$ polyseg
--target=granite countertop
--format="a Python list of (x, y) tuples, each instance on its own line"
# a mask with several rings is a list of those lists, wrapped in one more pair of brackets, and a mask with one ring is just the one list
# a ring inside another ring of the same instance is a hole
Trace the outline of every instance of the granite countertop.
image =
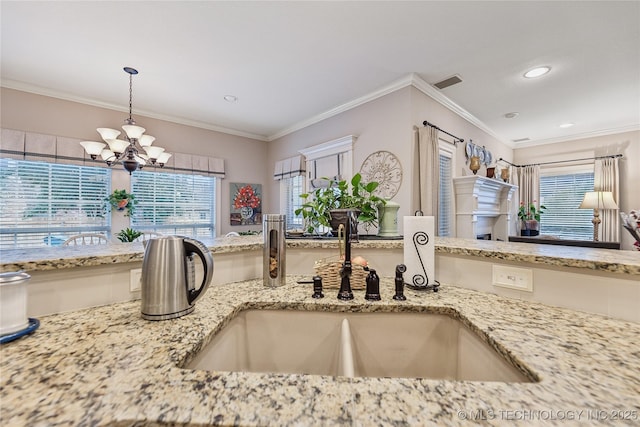
[[(554, 266), (572, 267), (623, 274), (640, 275), (640, 251), (628, 251), (508, 242), (436, 237), (435, 246), (436, 253), (475, 257)], [(144, 250), (142, 243), (115, 244), (74, 247), (60, 247), (1, 251), (0, 256), (0, 272), (25, 270), (26, 271), (40, 271), (131, 262), (139, 262), (143, 260)], [(226, 237), (202, 240), (214, 254), (230, 253), (263, 249), (263, 236), (243, 236), (241, 237)], [(294, 249), (334, 249), (338, 247), (338, 240), (306, 239), (287, 239), (287, 247)], [(371, 249), (403, 249), (403, 240), (363, 240), (354, 244), (354, 248)]]
[[(325, 290), (326, 299), (312, 299), (310, 286), (295, 284), (296, 277), (288, 277), (288, 284), (275, 290), (263, 287), (260, 279), (211, 287), (190, 315), (168, 321), (150, 322), (140, 318), (140, 301), (136, 301), (41, 317), (41, 327), (33, 334), (0, 346), (0, 382), (1, 422), (3, 426), (96, 425), (296, 425), (428, 425), (525, 424), (566, 425), (566, 420), (594, 425), (638, 425), (640, 414), (640, 325), (595, 315), (501, 297), (443, 284), (439, 293), (421, 293), (407, 289), (405, 302), (394, 301), (392, 279), (381, 279), (382, 302), (366, 302), (360, 290), (352, 302), (337, 301), (334, 290)], [(385, 378), (350, 378), (309, 375), (195, 371), (180, 367), (241, 309), (268, 308), (335, 311), (415, 311), (446, 314), (458, 318), (513, 362), (527, 368), (539, 382), (514, 383)]]

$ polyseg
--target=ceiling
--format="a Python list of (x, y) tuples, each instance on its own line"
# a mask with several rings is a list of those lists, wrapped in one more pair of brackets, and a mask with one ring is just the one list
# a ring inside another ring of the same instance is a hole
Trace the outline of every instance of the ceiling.
[[(402, 2), (398, 1), (362, 2), (213, 2), (132, 2), (1, 1), (1, 86), (127, 111), (128, 105), (128, 75), (121, 69), (126, 65), (140, 70), (133, 83), (133, 113), (266, 140), (271, 140), (409, 82), (420, 82), (437, 97), (504, 142), (516, 148), (515, 140), (529, 138), (527, 145), (640, 129), (640, 2), (587, 1), (551, 2)], [(552, 66), (551, 73), (536, 79), (524, 79), (523, 72), (538, 65)], [(457, 73), (462, 82), (441, 90), (430, 86)], [(237, 96), (237, 102), (224, 101), (224, 95)], [(517, 118), (507, 119), (505, 113), (518, 112)], [(567, 121), (575, 124), (569, 128), (558, 127)]]

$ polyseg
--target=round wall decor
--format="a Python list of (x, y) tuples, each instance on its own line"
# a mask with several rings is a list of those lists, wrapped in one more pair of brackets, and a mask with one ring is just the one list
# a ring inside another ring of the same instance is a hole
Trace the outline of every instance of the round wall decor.
[(374, 181), (380, 184), (373, 193), (387, 201), (397, 194), (402, 181), (402, 168), (399, 160), (394, 154), (388, 151), (378, 151), (369, 155), (364, 161), (360, 169), (360, 173), (364, 182), (370, 182)]

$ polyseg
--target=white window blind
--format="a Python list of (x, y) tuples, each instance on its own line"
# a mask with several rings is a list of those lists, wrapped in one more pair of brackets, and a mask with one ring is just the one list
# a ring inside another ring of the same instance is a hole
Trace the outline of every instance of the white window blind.
[(215, 230), (215, 178), (197, 175), (188, 175), (137, 171), (132, 174), (131, 183), (132, 191), (138, 203), (130, 224), (133, 228), (143, 231), (156, 231), (163, 234), (173, 234), (189, 236), (194, 238), (203, 237), (213, 237)]
[(303, 222), (302, 215), (295, 216), (295, 210), (301, 207), (303, 200), (300, 195), (304, 193), (304, 185), (305, 177), (302, 175), (288, 178), (280, 179), (280, 187), (281, 199), (283, 202), (281, 205), (281, 209), (286, 215), (287, 229), (303, 229)]
[(594, 185), (594, 172), (571, 172), (573, 173), (547, 175), (543, 173), (540, 178), (540, 191), (541, 203), (547, 208), (541, 216), (540, 224), (542, 233), (546, 235), (552, 235), (560, 238), (578, 240), (591, 240), (593, 236), (593, 225), (591, 221), (593, 217), (593, 210), (578, 209), (586, 191), (593, 191)]
[(439, 181), (440, 179), (439, 190), (438, 232), (438, 236), (451, 236), (452, 220), (452, 206), (453, 202), (452, 185), (452, 157), (441, 152), (439, 156), (440, 166)]
[(4, 158), (0, 160), (0, 248), (4, 249), (53, 245), (59, 245), (71, 235), (86, 232), (104, 232), (109, 236), (110, 228), (110, 217), (107, 213), (105, 199), (110, 192), (111, 171), (105, 168), (91, 167), (19, 160)]

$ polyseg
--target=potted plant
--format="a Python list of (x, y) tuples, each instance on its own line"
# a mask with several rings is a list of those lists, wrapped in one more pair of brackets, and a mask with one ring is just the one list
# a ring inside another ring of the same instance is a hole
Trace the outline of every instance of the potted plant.
[(358, 214), (358, 222), (364, 224), (365, 228), (377, 225), (378, 215), (378, 205), (385, 205), (386, 201), (373, 193), (380, 184), (374, 181), (367, 183), (362, 182), (362, 177), (360, 173), (356, 173), (349, 183), (345, 180), (335, 181), (329, 178), (322, 178), (327, 184), (310, 193), (300, 194), (304, 201), (303, 205), (295, 211), (296, 216), (302, 214), (307, 232), (313, 234), (319, 231), (320, 226), (331, 227), (335, 232), (341, 220), (338, 216), (348, 210), (355, 210)]
[(522, 201), (518, 211), (518, 217), (521, 221), (522, 225), (521, 232), (521, 236), (535, 236), (539, 235), (539, 225), (540, 217), (546, 207), (543, 205), (536, 209), (535, 200), (529, 204), (528, 208)]
[(122, 242), (133, 242), (144, 233), (141, 232), (130, 228), (125, 228), (127, 229), (120, 230), (120, 232), (116, 234), (116, 237)]
[(119, 190), (117, 189), (105, 199), (112, 207), (119, 211), (127, 210), (124, 216), (130, 217), (134, 212), (135, 208), (138, 202), (133, 194), (127, 193), (125, 189)]

